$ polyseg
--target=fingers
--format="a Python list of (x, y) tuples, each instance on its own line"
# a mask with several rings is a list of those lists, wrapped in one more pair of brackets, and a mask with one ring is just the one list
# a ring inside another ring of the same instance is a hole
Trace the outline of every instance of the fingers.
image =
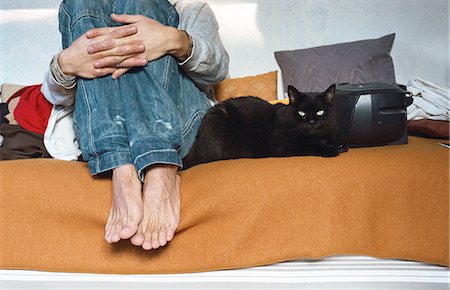
[(144, 51), (145, 47), (137, 41), (126, 41), (119, 39), (130, 35), (129, 32), (134, 30), (138, 31), (136, 27), (130, 27), (126, 29), (121, 29), (121, 31), (116, 30), (111, 32), (107, 35), (105, 39), (101, 39), (97, 42), (90, 44), (87, 49), (89, 54), (92, 54), (100, 52), (109, 50), (116, 49), (115, 51), (111, 51), (119, 55), (129, 54), (131, 49), (131, 53), (136, 53)]
[[(133, 26), (122, 26), (124, 27), (114, 28), (110, 27), (98, 28), (92, 29), (86, 32), (86, 37), (91, 39), (98, 38), (98, 42), (95, 42), (89, 45), (87, 49), (89, 54), (93, 54), (99, 52), (109, 50), (114, 48), (119, 44), (116, 40), (130, 36), (134, 34), (138, 31), (137, 27)], [(138, 48), (138, 52), (143, 50), (143, 48)]]
[(124, 60), (120, 63), (120, 67), (140, 67), (145, 66), (148, 62), (147, 60), (141, 57), (132, 57)]
[(116, 55), (118, 56), (129, 55), (143, 52), (145, 50), (145, 46), (141, 43), (136, 41), (129, 43), (122, 44), (118, 41), (113, 39), (106, 40), (94, 43), (88, 46), (88, 54), (94, 54), (100, 52), (106, 52), (101, 56), (107, 56)]
[(122, 23), (134, 23), (139, 21), (143, 19), (145, 16), (140, 15), (122, 14), (116, 14), (112, 13), (111, 16), (112, 20)]
[(112, 78), (115, 79), (119, 78), (120, 77), (132, 68), (135, 67), (141, 67), (146, 65), (147, 63), (148, 62), (144, 59), (138, 58), (130, 58), (120, 63), (120, 67), (117, 68), (112, 74)]
[(120, 68), (125, 67), (129, 68), (134, 67), (139, 67), (147, 65), (147, 61), (141, 57), (137, 56), (133, 57), (129, 55), (124, 55), (126, 56), (109, 56), (99, 59), (94, 62), (94, 68), (98, 69), (111, 67), (114, 68)]
[[(117, 79), (134, 67), (141, 67), (147, 65), (147, 61), (144, 59), (136, 57), (127, 59), (121, 62), (121, 61), (114, 57), (110, 58), (106, 58), (101, 60), (94, 63), (94, 67), (96, 68), (96, 72), (103, 75), (97, 75), (102, 76), (109, 74), (113, 74), (110, 76), (114, 79)], [(101, 67), (101, 65), (105, 65), (105, 68)]]
[(119, 78), (121, 76), (127, 72), (130, 68), (119, 68), (113, 73), (112, 74), (112, 78), (115, 79)]
[(110, 39), (102, 41), (89, 45), (87, 49), (89, 54), (93, 54), (99, 52), (109, 50), (115, 47), (115, 42), (113, 39)]
[(103, 68), (99, 69), (95, 69), (93, 73), (93, 76), (96, 77), (101, 77), (112, 74), (113, 73), (118, 69), (116, 68)]
[(86, 33), (86, 37), (89, 38), (94, 38), (96, 37), (105, 35), (111, 32), (115, 29), (118, 29), (114, 27), (103, 27), (101, 28), (95, 28), (87, 31)]
[(121, 38), (135, 34), (138, 30), (136, 26), (123, 26), (119, 27), (107, 27), (95, 28), (90, 30), (86, 32), (86, 37), (88, 38), (92, 38), (109, 35), (112, 38)]
[[(110, 34), (114, 38), (121, 38), (132, 35), (137, 33), (137, 27), (133, 26), (123, 26), (119, 27), (107, 27), (95, 28), (88, 31), (86, 33), (87, 38), (93, 38)], [(122, 23), (134, 23), (142, 20), (145, 16), (140, 15), (120, 14), (111, 14), (112, 20)]]
[(101, 76), (112, 73), (112, 79), (116, 79), (124, 74), (133, 67), (140, 67), (144, 66), (149, 62), (142, 55), (134, 52), (139, 52), (144, 50), (143, 46), (142, 44), (140, 48), (136, 48), (136, 46), (132, 46), (122, 47), (123, 48), (116, 53), (120, 55), (113, 54), (112, 56), (108, 56), (98, 59), (94, 63), (94, 68), (102, 73), (104, 72), (106, 73)]
[[(134, 24), (117, 27), (105, 27), (92, 29), (86, 32), (86, 38), (91, 40), (86, 52), (94, 58), (94, 78), (111, 74), (114, 79), (118, 78), (134, 67), (140, 67), (145, 66), (148, 62), (143, 54), (147, 50), (141, 41), (136, 40), (134, 35), (138, 33), (138, 24)], [(126, 24), (138, 22), (146, 18), (144, 15), (112, 14), (111, 17), (113, 21)]]

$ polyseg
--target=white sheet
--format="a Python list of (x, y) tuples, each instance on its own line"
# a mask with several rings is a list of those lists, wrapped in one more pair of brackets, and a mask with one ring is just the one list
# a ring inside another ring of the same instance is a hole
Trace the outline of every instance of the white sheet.
[(413, 104), (407, 107), (407, 120), (415, 120), (426, 119), (435, 120), (450, 121), (450, 97), (449, 88), (415, 77), (407, 82), (407, 89), (413, 96)]
[(122, 275), (42, 272), (38, 271), (0, 270), (0, 289), (26, 289), (30, 290), (41, 289), (51, 290), (56, 289), (74, 290), (79, 289), (219, 289), (409, 289), (449, 289), (449, 277), (450, 273), (448, 268), (422, 263), (406, 261), (379, 259), (357, 256), (339, 256), (316, 261), (290, 261), (266, 266), (243, 269), (186, 274), (154, 275)]

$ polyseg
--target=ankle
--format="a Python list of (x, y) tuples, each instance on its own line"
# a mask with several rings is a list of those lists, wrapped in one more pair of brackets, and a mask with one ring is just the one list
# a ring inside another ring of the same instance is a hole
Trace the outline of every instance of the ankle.
[(127, 164), (113, 169), (112, 179), (113, 183), (113, 188), (118, 189), (114, 192), (123, 194), (132, 193), (134, 192), (136, 187), (140, 187), (141, 183), (137, 175), (136, 169), (135, 169), (134, 165)]
[(168, 177), (175, 177), (178, 173), (179, 167), (175, 165), (167, 164), (158, 164), (150, 166), (146, 171), (144, 175), (145, 179), (150, 178), (158, 178), (163, 176)]
[(143, 189), (143, 193), (146, 197), (159, 200), (163, 200), (168, 198), (172, 194), (174, 194), (179, 191), (179, 185), (178, 167), (171, 165), (166, 165), (157, 165), (153, 166), (146, 171), (144, 180)]
[(127, 180), (128, 179), (133, 179), (137, 174), (136, 170), (133, 164), (126, 164), (115, 168), (112, 171), (113, 178), (115, 177), (121, 179)]

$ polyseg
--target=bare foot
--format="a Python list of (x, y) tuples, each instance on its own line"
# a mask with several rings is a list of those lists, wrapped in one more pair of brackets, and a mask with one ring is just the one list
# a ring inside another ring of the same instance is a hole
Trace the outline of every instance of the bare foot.
[(136, 234), (131, 240), (132, 244), (139, 246), (146, 250), (156, 249), (167, 244), (173, 237), (175, 232), (178, 227), (180, 218), (180, 179), (177, 173), (179, 167), (171, 165), (158, 165), (150, 168), (145, 174), (143, 193), (143, 218)]
[(128, 164), (114, 169), (112, 179), (112, 191), (113, 195), (112, 204), (108, 220), (105, 229), (106, 229), (105, 240), (110, 243), (116, 243), (122, 239), (127, 239), (133, 236), (137, 231), (143, 215), (142, 204), (142, 195), (141, 193), (142, 185), (139, 179), (134, 165)]

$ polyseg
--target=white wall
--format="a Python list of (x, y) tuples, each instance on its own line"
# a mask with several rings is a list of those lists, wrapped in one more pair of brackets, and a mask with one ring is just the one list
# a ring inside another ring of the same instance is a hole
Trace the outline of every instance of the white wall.
[(378, 38), (395, 31), (396, 37), (391, 54), (394, 60), (397, 82), (404, 83), (415, 75), (443, 85), (449, 85), (449, 0), (280, 0), (226, 1), (215, 0), (210, 2), (217, 15), (222, 28), (221, 32), (224, 43), (231, 56), (230, 76), (244, 76), (278, 69), (273, 53), (274, 51), (304, 48), (370, 38)]
[[(215, 12), (221, 27), (220, 32), (231, 59), (230, 76), (237, 77), (257, 74), (279, 69), (273, 55), (274, 51), (309, 47), (370, 38), (377, 38), (389, 33), (396, 32), (396, 37), (392, 52), (398, 82), (404, 83), (413, 76), (418, 76), (442, 85), (449, 85), (449, 0), (209, 0), (210, 5)], [(28, 84), (38, 83), (42, 81), (44, 73), (53, 54), (59, 50), (60, 38), (57, 26), (57, 10), (60, 0), (1, 0), (0, 44), (0, 83), (6, 82)]]

